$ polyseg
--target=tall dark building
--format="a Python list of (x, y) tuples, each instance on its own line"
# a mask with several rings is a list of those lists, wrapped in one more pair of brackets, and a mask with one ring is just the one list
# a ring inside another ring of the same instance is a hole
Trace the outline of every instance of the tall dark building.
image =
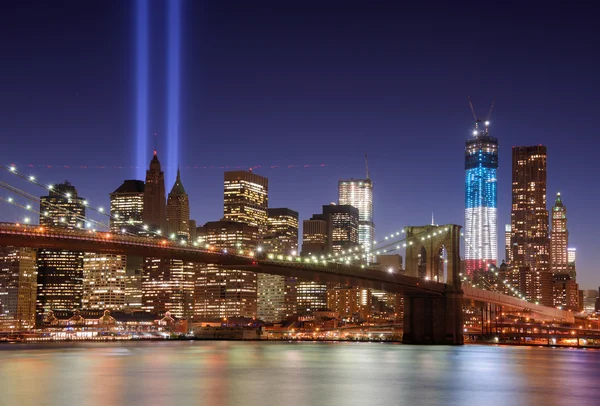
[(125, 180), (122, 185), (110, 194), (110, 212), (111, 216), (110, 225), (111, 232), (122, 232), (134, 234), (138, 234), (143, 232), (143, 218), (144, 196), (145, 185), (143, 181), (139, 180)]
[[(345, 250), (357, 247), (359, 244), (359, 212), (356, 207), (349, 205), (339, 205), (332, 204), (323, 206), (323, 213), (320, 217), (328, 223), (328, 252), (335, 253)], [(317, 218), (318, 214), (312, 217)]]
[[(529, 267), (532, 272), (550, 272), (549, 260), (548, 211), (546, 207), (547, 151), (545, 145), (533, 146), (513, 147), (512, 156), (512, 193), (511, 236), (512, 262), (515, 268)], [(553, 305), (552, 297), (543, 297), (539, 300), (542, 305)]]
[(166, 233), (166, 201), (164, 177), (164, 173), (161, 169), (161, 165), (158, 159), (156, 151), (154, 151), (154, 155), (151, 161), (149, 169), (146, 173), (146, 178), (144, 194), (143, 219), (143, 223), (148, 226), (151, 232), (159, 230)]
[[(36, 311), (38, 318), (45, 312), (49, 310), (67, 310), (80, 309), (82, 305), (83, 285), (83, 253), (71, 251), (40, 249), (37, 257), (38, 273), (37, 282), (38, 280)], [(68, 182), (54, 186), (49, 195), (40, 197), (40, 225), (46, 227), (73, 229), (85, 227), (85, 200), (77, 195), (77, 190)]]
[(498, 157), (498, 140), (490, 136), (488, 131), (489, 125), (486, 121), (484, 127), (479, 120), (475, 122), (475, 127), (472, 138), (466, 141), (465, 156), (465, 229), (464, 233), (466, 245), (465, 250), (465, 258), (466, 272), (470, 275), (476, 270), (487, 269), (489, 264), (496, 264), (497, 260), (497, 179)]
[(180, 177), (180, 172), (178, 168), (176, 180), (168, 196), (166, 209), (167, 225), (167, 231), (170, 237), (188, 240), (190, 237), (190, 216), (189, 197), (185, 190)]

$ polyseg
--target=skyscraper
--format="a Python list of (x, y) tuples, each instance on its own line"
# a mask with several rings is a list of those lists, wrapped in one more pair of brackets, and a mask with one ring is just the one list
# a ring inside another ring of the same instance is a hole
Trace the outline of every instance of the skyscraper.
[[(48, 310), (67, 310), (80, 309), (82, 304), (83, 286), (83, 253), (61, 250), (39, 249), (37, 257), (38, 275), (37, 279), (38, 285), (37, 289), (36, 312), (39, 318)], [(72, 229), (85, 227), (85, 200), (78, 196), (76, 188), (69, 183), (65, 182), (54, 186), (49, 195), (40, 197), (40, 225), (50, 227)]]
[(465, 159), (466, 178), (465, 183), (465, 252), (466, 272), (470, 275), (474, 270), (487, 269), (489, 264), (496, 264), (497, 260), (497, 179), (498, 157), (498, 140), (490, 136), (488, 122), (480, 129), (480, 120), (477, 120), (472, 139), (466, 140)]
[(149, 167), (146, 173), (146, 179), (144, 192), (143, 219), (143, 223), (148, 226), (150, 232), (155, 232), (160, 229), (163, 233), (166, 232), (166, 199), (165, 192), (164, 173), (161, 169), (161, 165), (158, 159), (156, 150), (154, 154)]
[(196, 273), (196, 265), (192, 263), (176, 259), (170, 259), (150, 258), (146, 256), (142, 276), (142, 309), (148, 312), (163, 314), (169, 312), (174, 316), (180, 318), (187, 318), (193, 316), (194, 288), (194, 284)]
[(567, 211), (566, 207), (563, 203), (560, 192), (557, 195), (555, 203), (552, 209), (552, 224), (550, 244), (550, 259), (551, 261), (550, 268), (553, 274), (562, 273), (568, 273), (568, 240), (567, 217)]
[(302, 255), (305, 256), (311, 254), (322, 254), (327, 253), (328, 243), (328, 226), (327, 221), (319, 218), (314, 218), (303, 221), (302, 248)]
[(506, 263), (508, 263), (512, 262), (512, 258), (511, 239), (511, 225), (506, 223), (505, 228), (505, 259)]
[(568, 272), (572, 279), (576, 279), (576, 248), (570, 247), (567, 249), (568, 265)]
[[(338, 183), (338, 201), (339, 205), (350, 205), (358, 209), (359, 218), (358, 235), (358, 242), (368, 252), (373, 249), (373, 243), (375, 236), (375, 226), (373, 220), (373, 184), (370, 178), (367, 164), (366, 179), (358, 179), (340, 180)], [(373, 259), (373, 255), (367, 255), (370, 263)]]
[(190, 236), (190, 232), (189, 228), (190, 222), (190, 212), (188, 195), (185, 190), (180, 177), (180, 172), (178, 168), (176, 180), (168, 196), (166, 209), (167, 225), (167, 231), (170, 237), (181, 238), (188, 240)]
[[(201, 265), (197, 272), (194, 299), (195, 306), (194, 313), (196, 317), (202, 320), (227, 318), (239, 316), (248, 317), (257, 317), (257, 277), (256, 273), (241, 270), (221, 269), (218, 265), (212, 264)], [(223, 220), (206, 223), (203, 227), (199, 227), (197, 232), (200, 240), (209, 245), (218, 249), (225, 249), (233, 252), (241, 250), (253, 250), (257, 247), (258, 231), (257, 227), (234, 221)]]
[(35, 251), (30, 248), (8, 247), (0, 247), (0, 328), (6, 331), (12, 327), (18, 329), (35, 327), (35, 317), (37, 282), (37, 275)]
[(83, 260), (83, 292), (82, 307), (86, 309), (100, 309), (121, 310), (125, 307), (126, 259), (124, 255), (88, 253), (85, 252)]
[(548, 212), (546, 208), (546, 165), (547, 155), (546, 146), (513, 147), (512, 200), (511, 225), (511, 242), (513, 253), (513, 260), (516, 266), (529, 266), (533, 269), (549, 271)]
[[(257, 310), (259, 319), (269, 322), (280, 321), (296, 313), (296, 278), (265, 274), (258, 274), (257, 278), (258, 288), (258, 295)], [(268, 216), (267, 233), (261, 244), (262, 249), (272, 254), (293, 255), (298, 253), (298, 213), (288, 208), (268, 208)]]
[(262, 238), (266, 234), (268, 213), (267, 214), (268, 202), (268, 179), (250, 172), (242, 171), (231, 171), (224, 173), (224, 219), (244, 223), (258, 228), (259, 238)]
[[(546, 208), (546, 169), (547, 155), (546, 146), (534, 146), (513, 147), (512, 158), (512, 193), (511, 236), (512, 260), (514, 268), (529, 267), (532, 274), (547, 273), (551, 276), (549, 264), (548, 212)], [(544, 305), (553, 306), (552, 289), (548, 297), (546, 288), (540, 290), (543, 295), (538, 301)]]
[(323, 218), (328, 222), (328, 252), (335, 253), (350, 249), (356, 248), (359, 244), (359, 213), (358, 209), (350, 205), (339, 205), (332, 204), (323, 206)]
[(125, 180), (122, 185), (110, 194), (110, 212), (111, 216), (110, 223), (110, 228), (112, 232), (123, 232), (134, 234), (138, 234), (142, 232), (143, 221), (144, 193), (145, 186), (143, 181), (137, 180)]

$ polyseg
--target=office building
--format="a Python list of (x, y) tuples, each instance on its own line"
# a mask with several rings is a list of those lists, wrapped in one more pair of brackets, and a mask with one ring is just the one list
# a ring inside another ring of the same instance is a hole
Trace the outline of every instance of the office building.
[[(241, 270), (223, 269), (213, 263), (199, 266), (195, 283), (195, 303), (194, 314), (197, 319), (204, 320), (222, 319), (241, 316), (246, 317), (257, 317), (257, 277), (255, 273)], [(223, 220), (221, 221), (209, 222), (197, 229), (198, 239), (214, 249), (235, 252), (253, 250), (257, 248), (259, 231), (257, 227), (234, 221)]]
[(186, 192), (182, 183), (179, 170), (178, 168), (176, 180), (168, 196), (166, 209), (167, 227), (167, 231), (170, 238), (189, 240), (190, 236), (190, 211), (188, 194)]
[(366, 179), (356, 179), (340, 180), (338, 183), (338, 205), (350, 205), (358, 209), (359, 220), (358, 231), (358, 242), (363, 248), (369, 262), (373, 262), (374, 256), (369, 253), (373, 250), (375, 237), (375, 226), (373, 220), (373, 184), (370, 178), (367, 164)]
[(516, 293), (522, 295), (524, 299), (530, 302), (540, 304), (546, 306), (554, 306), (553, 278), (551, 272), (540, 270), (535, 270), (527, 266), (509, 266), (503, 264), (499, 268), (499, 279), (503, 281), (506, 280), (508, 283), (501, 286), (505, 294), (512, 295)]
[(372, 315), (371, 293), (369, 289), (364, 289), (356, 287), (340, 286), (336, 286), (329, 289), (327, 293), (327, 308), (332, 311), (338, 313), (342, 319), (349, 321), (363, 321), (368, 319)]
[(232, 171), (224, 173), (224, 220), (239, 222), (258, 228), (259, 238), (263, 238), (267, 230), (268, 208), (268, 179), (250, 172), (242, 171)]
[[(512, 193), (511, 236), (512, 263), (515, 268), (526, 267), (530, 268), (532, 275), (542, 272), (551, 274), (549, 257), (548, 212), (546, 208), (546, 177), (547, 151), (545, 146), (533, 146), (513, 147), (512, 154)], [(544, 297), (539, 301), (542, 305), (553, 306), (553, 297)], [(542, 289), (543, 294), (548, 294), (547, 289)]]
[(142, 306), (142, 277), (144, 261), (143, 257), (130, 256), (126, 256), (125, 297), (125, 311), (134, 311), (141, 310)]
[(164, 177), (164, 172), (162, 171), (160, 162), (158, 159), (156, 150), (150, 164), (149, 168), (146, 172), (146, 178), (143, 197), (143, 222), (148, 228), (147, 232), (152, 235), (158, 231), (166, 233), (166, 201)]
[(315, 255), (321, 255), (327, 253), (328, 247), (328, 224), (325, 220), (313, 218), (313, 219), (303, 221), (302, 248), (302, 256)]
[(4, 330), (33, 328), (35, 324), (36, 295), (37, 287), (37, 275), (35, 251), (30, 248), (8, 247), (0, 247), (0, 328)]
[(196, 273), (196, 265), (191, 263), (176, 259), (166, 259), (145, 257), (144, 260), (144, 269), (142, 275), (142, 309), (147, 312), (156, 313), (163, 315), (169, 311), (174, 317), (181, 318), (188, 318), (193, 316), (194, 302), (194, 293)]
[(554, 295), (554, 306), (560, 309), (578, 312), (580, 308), (579, 291), (579, 287), (575, 280), (574, 280), (566, 273), (554, 273), (554, 285), (553, 289)]
[[(280, 321), (296, 313), (296, 278), (265, 274), (257, 274), (258, 291), (257, 310), (259, 319), (268, 322)], [(267, 230), (266, 234), (261, 244), (261, 248), (268, 253), (286, 255), (296, 255), (298, 251), (298, 212), (286, 208), (269, 208)]]
[(465, 185), (465, 227), (464, 231), (465, 245), (465, 258), (466, 272), (469, 276), (476, 270), (487, 269), (489, 264), (496, 264), (497, 260), (497, 180), (498, 158), (498, 140), (490, 136), (488, 122), (483, 127), (478, 120), (472, 137), (466, 142), (465, 157), (465, 168), (466, 172)]
[(110, 228), (112, 232), (118, 232), (138, 235), (143, 232), (144, 187), (145, 188), (144, 182), (139, 180), (125, 180), (114, 192), (110, 194)]
[[(83, 253), (61, 250), (40, 249), (37, 254), (37, 265), (38, 269), (37, 282), (36, 312), (39, 321), (48, 310), (63, 310), (70, 311), (81, 308), (83, 292)], [(40, 197), (40, 226), (47, 227), (73, 229), (82, 228), (87, 226), (92, 227), (85, 219), (85, 209), (86, 203), (84, 199), (78, 196), (76, 188), (68, 182), (53, 186), (48, 195)]]
[(125, 256), (121, 255), (109, 254), (85, 253), (83, 260), (83, 292), (82, 307), (85, 309), (97, 309), (122, 310), (125, 306), (126, 268), (126, 261)]
[(550, 269), (554, 274), (561, 273), (568, 273), (568, 240), (567, 217), (567, 212), (566, 207), (563, 203), (560, 192), (557, 195), (555, 203), (552, 209), (552, 224), (550, 244)]

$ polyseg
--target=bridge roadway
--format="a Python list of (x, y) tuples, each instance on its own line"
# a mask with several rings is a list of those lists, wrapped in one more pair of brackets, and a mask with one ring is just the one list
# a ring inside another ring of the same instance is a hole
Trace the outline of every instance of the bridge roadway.
[[(294, 277), (322, 282), (330, 282), (353, 286), (358, 286), (397, 293), (424, 296), (442, 296), (451, 288), (447, 284), (424, 280), (399, 274), (373, 270), (366, 270), (356, 266), (333, 263), (322, 264), (309, 262), (282, 261), (258, 259), (251, 255), (235, 254), (213, 249), (207, 249), (179, 244), (175, 241), (125, 235), (107, 232), (60, 229), (0, 222), (0, 245), (78, 251), (179, 259), (192, 262), (214, 264), (227, 268)], [(574, 314), (553, 308), (537, 305), (506, 295), (463, 286), (464, 299), (527, 310), (553, 318), (572, 322)]]

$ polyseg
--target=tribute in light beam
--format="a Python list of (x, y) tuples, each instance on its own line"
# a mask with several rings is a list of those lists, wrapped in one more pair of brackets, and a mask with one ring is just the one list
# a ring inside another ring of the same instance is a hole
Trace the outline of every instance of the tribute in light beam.
[(136, 102), (137, 106), (136, 123), (136, 144), (134, 149), (136, 152), (136, 179), (145, 179), (145, 169), (149, 160), (147, 148), (148, 126), (148, 24), (149, 17), (148, 4), (148, 0), (137, 0), (135, 9), (136, 21), (136, 92), (137, 98)]
[(180, 64), (180, 20), (181, 9), (180, 0), (170, 0), (168, 3), (168, 45), (167, 72), (168, 76), (167, 117), (167, 167), (165, 179), (168, 185), (174, 182), (176, 172), (177, 172), (179, 153), (179, 108)]

